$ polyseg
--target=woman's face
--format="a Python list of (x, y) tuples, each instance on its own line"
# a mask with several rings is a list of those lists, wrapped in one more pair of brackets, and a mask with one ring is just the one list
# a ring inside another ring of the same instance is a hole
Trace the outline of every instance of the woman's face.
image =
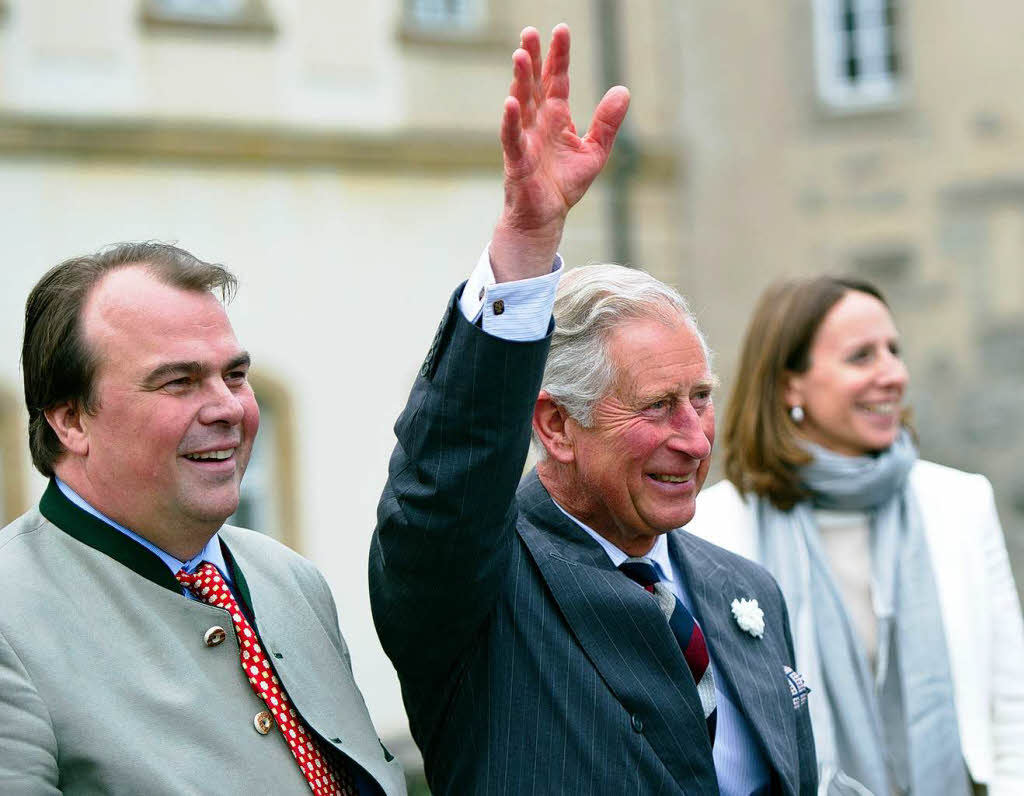
[(804, 412), (804, 420), (797, 427), (802, 437), (838, 453), (854, 456), (888, 448), (900, 433), (902, 402), (908, 379), (906, 367), (900, 358), (898, 334), (890, 313), (883, 303), (869, 294), (851, 290), (826, 314), (813, 339), (810, 351), (810, 367), (805, 373), (790, 373), (784, 397), (789, 407), (800, 405)]

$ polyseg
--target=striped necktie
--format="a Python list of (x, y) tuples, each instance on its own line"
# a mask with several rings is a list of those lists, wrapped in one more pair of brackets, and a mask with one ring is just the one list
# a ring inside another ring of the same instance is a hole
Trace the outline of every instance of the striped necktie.
[[(199, 600), (228, 611), (231, 616), (240, 650), (240, 664), (253, 690), (266, 704), (282, 735), (315, 796), (355, 796), (359, 791), (343, 760), (329, 752), (297, 713), (265, 654), (253, 629), (217, 568), (205, 560), (192, 575), (181, 570), (175, 575), (179, 582), (193, 593)], [(270, 725), (256, 726), (260, 734), (266, 734)]]
[(653, 562), (647, 558), (629, 558), (618, 567), (621, 571), (655, 597), (679, 645), (694, 680), (706, 720), (710, 741), (714, 743), (717, 714), (715, 688), (706, 641), (703, 633), (690, 612), (674, 594), (669, 584), (662, 581)]

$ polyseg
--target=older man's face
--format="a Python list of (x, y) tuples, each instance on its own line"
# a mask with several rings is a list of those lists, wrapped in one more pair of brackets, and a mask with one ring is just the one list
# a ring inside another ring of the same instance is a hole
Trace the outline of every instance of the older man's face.
[(580, 519), (626, 551), (637, 555), (647, 552), (657, 535), (686, 524), (693, 517), (696, 497), (707, 475), (715, 430), (711, 393), (714, 380), (698, 337), (683, 321), (669, 325), (659, 320), (642, 319), (621, 324), (610, 336), (608, 350), (617, 375), (610, 393), (597, 404), (591, 429), (570, 422), (576, 468), (581, 490)]
[(210, 293), (185, 291), (162, 283), (138, 266), (109, 273), (94, 289), (83, 310), (83, 337), (100, 359), (94, 387), (99, 408), (82, 419), (89, 444), (85, 464), (90, 496), (100, 510), (143, 535), (154, 529), (216, 528), (238, 507), (239, 486), (259, 423), (259, 411), (247, 378), (248, 356), (240, 347), (221, 303)]

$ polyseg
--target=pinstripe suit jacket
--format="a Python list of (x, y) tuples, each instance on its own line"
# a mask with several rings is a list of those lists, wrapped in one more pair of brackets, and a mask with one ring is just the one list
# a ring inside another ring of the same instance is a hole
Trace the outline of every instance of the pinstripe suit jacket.
[[(428, 781), (435, 794), (718, 794), (716, 776), (699, 699), (682, 654), (654, 600), (617, 571), (599, 545), (559, 511), (534, 472), (517, 488), (529, 440), (530, 422), (549, 342), (514, 343), (491, 337), (465, 320), (453, 299), (396, 429), (397, 438), (370, 554), (371, 602), (379, 636), (399, 675), (412, 732), (423, 753)], [(683, 572), (720, 672), (728, 678), (772, 765), (778, 794), (812, 794), (817, 777), (807, 708), (794, 709), (783, 667), (794, 663), (784, 604), (775, 582), (762, 568), (679, 530), (670, 536), (671, 552)], [(740, 631), (730, 615), (734, 597), (757, 597), (768, 626), (761, 640)]]

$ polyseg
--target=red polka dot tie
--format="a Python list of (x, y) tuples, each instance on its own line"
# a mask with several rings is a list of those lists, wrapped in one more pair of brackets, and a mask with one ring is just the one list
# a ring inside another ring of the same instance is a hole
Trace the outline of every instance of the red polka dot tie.
[(208, 562), (203, 562), (192, 575), (181, 569), (176, 576), (179, 582), (190, 590), (199, 600), (226, 610), (230, 613), (239, 644), (241, 666), (254, 691), (267, 705), (315, 796), (357, 796), (358, 791), (352, 777), (343, 765), (335, 765), (329, 756), (321, 749), (319, 740), (309, 731), (291, 703), (262, 649), (257, 636), (216, 567)]

